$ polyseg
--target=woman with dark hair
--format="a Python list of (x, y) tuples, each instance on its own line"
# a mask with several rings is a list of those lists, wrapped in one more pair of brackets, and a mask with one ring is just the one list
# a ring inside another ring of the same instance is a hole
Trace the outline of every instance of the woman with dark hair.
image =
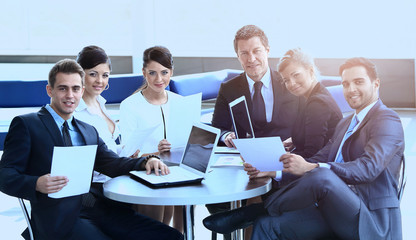
[[(100, 94), (110, 87), (108, 83), (111, 70), (111, 61), (103, 49), (97, 46), (88, 46), (83, 48), (77, 57), (77, 61), (81, 66), (85, 73), (85, 90), (82, 98), (74, 114), (75, 118), (94, 126), (108, 148), (118, 154), (121, 152), (121, 146), (115, 142), (120, 135), (119, 128), (106, 109), (105, 105), (106, 101)], [(103, 196), (102, 184), (110, 178), (98, 172), (94, 171), (91, 187), (91, 192), (94, 197), (83, 198), (83, 205), (88, 217), (92, 218), (94, 223), (106, 229), (112, 229), (113, 226), (109, 226), (108, 223), (126, 225), (136, 224), (136, 222), (127, 222), (128, 219), (138, 219), (144, 230), (160, 232), (160, 234), (170, 234), (163, 237), (156, 236), (157, 239), (169, 239), (180, 234), (175, 230), (145, 216), (147, 214), (139, 212), (139, 215), (135, 209), (136, 205), (125, 204), (115, 201), (110, 201)], [(127, 221), (119, 221), (109, 220), (108, 217), (114, 216), (114, 211), (128, 217), (123, 219)], [(122, 234), (130, 234), (127, 232)], [(147, 238), (144, 234), (144, 238)]]
[[(121, 102), (120, 109), (120, 127), (123, 138), (123, 142), (127, 143), (132, 140), (132, 133), (139, 130), (153, 129), (151, 133), (147, 136), (145, 144), (139, 152), (135, 152), (139, 155), (159, 153), (171, 150), (171, 144), (166, 140), (166, 134), (165, 127), (169, 118), (170, 111), (169, 111), (171, 103), (183, 97), (165, 89), (169, 84), (171, 76), (173, 75), (173, 59), (171, 53), (167, 48), (160, 46), (155, 46), (145, 50), (143, 54), (143, 66), (142, 70), (145, 81), (141, 87), (130, 96)], [(171, 221), (173, 209), (171, 206), (139, 206), (137, 211), (167, 224)], [(180, 231), (183, 231), (182, 226), (182, 209), (179, 205), (175, 210), (173, 226)]]
[(142, 70), (144, 78), (144, 84), (130, 96), (121, 102), (120, 109), (120, 126), (124, 141), (128, 142), (134, 131), (138, 129), (148, 129), (155, 128), (146, 141), (145, 145), (139, 154), (142, 155), (147, 153), (164, 152), (170, 150), (170, 144), (166, 139), (164, 127), (168, 118), (170, 104), (181, 96), (165, 89), (169, 84), (173, 71), (173, 62), (172, 55), (166, 47), (156, 46), (145, 50), (143, 56), (143, 66)]
[[(79, 53), (76, 60), (81, 66), (85, 73), (85, 90), (82, 98), (78, 106), (75, 111), (74, 116), (78, 119), (94, 126), (109, 149), (118, 154), (121, 150), (121, 146), (116, 143), (120, 135), (119, 128), (108, 112), (105, 106), (106, 101), (100, 94), (110, 87), (108, 83), (111, 70), (111, 61), (103, 49), (97, 46), (92, 46), (92, 45), (83, 48)], [(94, 172), (94, 182), (104, 182), (109, 179), (105, 175)]]

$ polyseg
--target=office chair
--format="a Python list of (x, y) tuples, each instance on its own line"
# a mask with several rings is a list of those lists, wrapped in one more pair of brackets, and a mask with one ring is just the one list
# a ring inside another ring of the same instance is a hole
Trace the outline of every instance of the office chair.
[(26, 220), (28, 227), (29, 228), (27, 228), (30, 235), (30, 239), (33, 240), (34, 240), (33, 233), (31, 225), (31, 220), (25, 204), (23, 199), (22, 198), (18, 198), (18, 200), (22, 209), (23, 214)]

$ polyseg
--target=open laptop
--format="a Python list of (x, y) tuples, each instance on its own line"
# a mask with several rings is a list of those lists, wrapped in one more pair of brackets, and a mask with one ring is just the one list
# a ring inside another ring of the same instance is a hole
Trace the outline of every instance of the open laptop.
[(207, 173), (211, 163), (211, 157), (214, 153), (214, 149), (217, 145), (220, 133), (219, 129), (200, 123), (194, 123), (191, 130), (190, 135), (182, 156), (179, 166), (169, 166), (170, 174), (166, 175), (160, 175), (158, 176), (153, 173), (147, 175), (145, 171), (131, 171), (130, 176), (134, 179), (144, 183), (152, 187), (163, 187), (172, 186), (195, 183), (201, 183)]

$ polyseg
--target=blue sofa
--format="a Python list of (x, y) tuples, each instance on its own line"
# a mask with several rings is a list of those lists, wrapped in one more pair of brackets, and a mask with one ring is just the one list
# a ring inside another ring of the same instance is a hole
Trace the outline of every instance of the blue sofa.
[(221, 84), (223, 82), (233, 78), (238, 75), (242, 72), (241, 70), (225, 69), (224, 70), (208, 72), (201, 73), (195, 74), (190, 74), (172, 77), (169, 86), (170, 86), (170, 90), (183, 96), (186, 96), (202, 92), (202, 100), (212, 99), (216, 98)]
[(39, 80), (37, 81), (0, 81), (0, 108), (26, 107), (30, 107), (41, 106), (49, 103), (50, 99), (46, 92), (47, 80)]
[(348, 104), (344, 97), (343, 92), (343, 88), (341, 84), (341, 77), (335, 76), (321, 76), (320, 78), (320, 82), (324, 85), (331, 94), (334, 99), (339, 107), (342, 113), (345, 113), (353, 111), (353, 110)]

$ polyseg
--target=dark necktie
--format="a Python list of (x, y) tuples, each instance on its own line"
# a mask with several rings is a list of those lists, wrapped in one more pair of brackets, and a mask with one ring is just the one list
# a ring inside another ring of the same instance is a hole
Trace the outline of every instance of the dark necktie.
[(71, 138), (69, 133), (69, 129), (67, 121), (65, 121), (63, 125), (62, 134), (63, 136), (64, 146), (73, 146), (72, 143)]
[(339, 150), (340, 151), (335, 161), (336, 162), (344, 162), (342, 154), (342, 148), (345, 141), (348, 137), (352, 134), (353, 130), (355, 127), (359, 122), (359, 121), (356, 116), (354, 116), (351, 121), (351, 122), (343, 139), (340, 145)]
[(266, 124), (266, 114), (264, 101), (263, 97), (261, 93), (261, 89), (263, 84), (260, 80), (260, 82), (256, 82), (254, 85), (253, 104), (253, 117), (254, 123), (258, 126), (256, 127), (260, 127)]

